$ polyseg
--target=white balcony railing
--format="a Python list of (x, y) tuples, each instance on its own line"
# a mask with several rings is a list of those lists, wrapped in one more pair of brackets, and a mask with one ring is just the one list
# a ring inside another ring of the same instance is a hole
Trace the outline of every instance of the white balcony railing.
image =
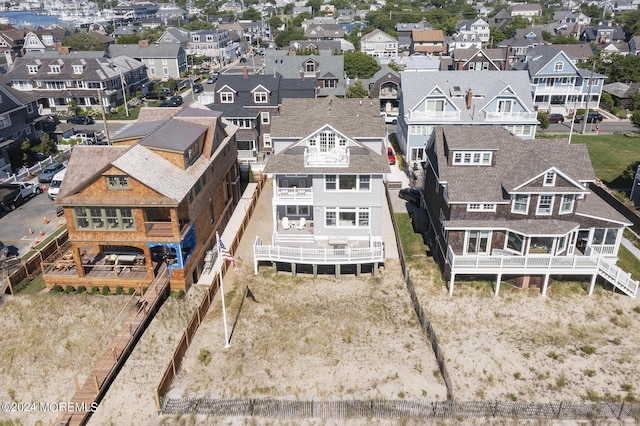
[(418, 120), (422, 119), (443, 120), (449, 120), (453, 121), (456, 120), (460, 120), (460, 111), (411, 111), (408, 117), (412, 120), (416, 119)]
[(489, 121), (518, 120), (532, 120), (537, 119), (537, 112), (493, 112), (485, 111), (485, 120)]
[(310, 264), (344, 264), (380, 262), (384, 261), (384, 247), (356, 248), (333, 249), (331, 248), (302, 248), (266, 245), (262, 245), (257, 242), (254, 246), (254, 261), (269, 261), (309, 263)]
[(336, 148), (326, 152), (304, 150), (304, 158), (305, 166), (314, 167), (348, 167), (350, 156), (348, 150)]
[(276, 199), (312, 199), (312, 188), (306, 188), (284, 187), (278, 187), (276, 194)]

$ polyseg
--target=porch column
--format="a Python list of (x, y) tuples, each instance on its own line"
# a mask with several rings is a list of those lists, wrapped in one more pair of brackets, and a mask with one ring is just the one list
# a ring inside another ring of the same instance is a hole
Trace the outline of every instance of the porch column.
[(296, 263), (291, 262), (293, 263), (289, 264), (291, 265), (292, 276), (295, 277), (296, 277)]
[(500, 287), (501, 279), (501, 273), (498, 273), (497, 275), (495, 291), (495, 296), (498, 296)]
[(591, 281), (588, 295), (591, 296), (594, 290), (595, 285), (597, 277), (597, 274), (593, 274), (592, 277)]
[(453, 292), (455, 278), (455, 274), (453, 273), (451, 273), (450, 281), (449, 286), (449, 296), (452, 296)]
[(336, 264), (335, 267), (335, 273), (336, 279), (339, 279), (340, 277), (340, 272), (341, 274), (340, 267), (341, 266), (340, 264)]
[(81, 248), (78, 246), (72, 246), (73, 252), (74, 261), (79, 278), (80, 277), (84, 277), (85, 273), (82, 260), (81, 252)]
[(317, 264), (313, 264), (312, 266), (313, 272), (313, 277), (316, 278), (317, 278), (317, 272), (318, 266)]
[(254, 254), (254, 275), (258, 275), (259, 271), (258, 270), (258, 262), (255, 256), (255, 252)]
[(542, 292), (542, 296), (545, 297), (548, 286), (550, 274), (545, 274), (544, 276), (544, 280)]

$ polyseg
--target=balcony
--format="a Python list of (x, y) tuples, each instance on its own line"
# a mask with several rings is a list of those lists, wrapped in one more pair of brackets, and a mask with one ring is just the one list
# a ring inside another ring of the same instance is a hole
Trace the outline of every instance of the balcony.
[(304, 160), (305, 166), (310, 167), (348, 167), (350, 156), (349, 151), (345, 149), (335, 148), (326, 152), (304, 150)]
[(490, 121), (520, 120), (537, 120), (537, 112), (493, 112), (485, 111), (485, 120)]
[(295, 263), (320, 264), (346, 264), (363, 263), (384, 262), (384, 247), (351, 248), (309, 248), (291, 247), (268, 245), (262, 245), (258, 240), (254, 245), (254, 261), (290, 262)]
[(280, 199), (295, 200), (299, 199), (312, 200), (312, 188), (283, 187), (277, 188), (275, 199)]
[(146, 236), (155, 238), (156, 237), (174, 237), (173, 227), (172, 222), (144, 222)]
[(460, 111), (413, 111), (409, 113), (409, 120), (432, 120), (455, 121), (460, 121)]

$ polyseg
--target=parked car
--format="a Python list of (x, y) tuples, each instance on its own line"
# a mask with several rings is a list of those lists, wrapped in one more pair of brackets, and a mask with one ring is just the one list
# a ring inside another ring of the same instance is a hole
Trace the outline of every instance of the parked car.
[(247, 61), (248, 60), (244, 57), (242, 57), (239, 62), (242, 63), (246, 63)]
[(178, 95), (175, 95), (171, 97), (170, 100), (176, 104), (175, 106), (179, 106), (183, 104), (183, 100), (182, 96)]
[(166, 87), (162, 87), (162, 94), (166, 96), (171, 96), (172, 94), (172, 92), (170, 88)]
[(145, 96), (146, 99), (161, 99), (161, 95), (160, 95), (156, 92), (152, 90), (153, 91), (149, 91)]
[(38, 181), (41, 183), (50, 183), (54, 175), (65, 168), (64, 164), (57, 162), (53, 162), (46, 166), (43, 170), (38, 176)]
[[(595, 112), (589, 112), (587, 118), (587, 123), (599, 123), (603, 120), (603, 116), (599, 113)], [(577, 123), (581, 123), (584, 119), (584, 114), (583, 114), (576, 117), (575, 116), (574, 122)]]
[(418, 205), (420, 204), (421, 194), (419, 190), (414, 188), (404, 188), (399, 191), (398, 197), (402, 199), (413, 204)]
[(562, 114), (554, 113), (548, 115), (549, 121), (551, 123), (558, 123), (562, 124), (564, 121), (564, 117)]
[(50, 199), (55, 200), (57, 196), (65, 175), (66, 173), (66, 168), (56, 174), (52, 179), (47, 192)]
[(160, 103), (159, 107), (176, 107), (180, 106), (176, 101), (171, 98), (167, 98), (169, 99), (165, 99)]
[(92, 116), (84, 115), (77, 115), (68, 118), (66, 123), (80, 124), (85, 125), (92, 124), (96, 123)]
[(396, 158), (392, 148), (390, 147), (388, 147), (387, 152), (388, 160), (390, 165), (394, 165), (396, 162)]
[(76, 133), (69, 137), (63, 138), (59, 141), (63, 144), (69, 144), (73, 141), (75, 141), (79, 144), (84, 145), (90, 145), (95, 143), (95, 138), (94, 134), (90, 135), (89, 133), (85, 133), (81, 132), (82, 133)]
[(31, 197), (39, 194), (43, 192), (42, 188), (39, 184), (31, 182), (6, 182), (1, 185), (4, 187), (18, 188), (20, 191), (20, 195), (23, 199), (27, 199)]
[(21, 192), (19, 188), (12, 186), (6, 185), (0, 185), (0, 207), (7, 212), (15, 210), (24, 200), (21, 196)]
[(197, 83), (193, 85), (192, 89), (193, 93), (199, 93), (203, 91), (203, 85), (199, 83)]

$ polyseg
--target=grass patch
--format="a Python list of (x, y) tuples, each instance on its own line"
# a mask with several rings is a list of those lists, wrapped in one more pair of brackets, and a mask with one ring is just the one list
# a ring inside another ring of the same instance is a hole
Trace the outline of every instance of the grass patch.
[(21, 294), (30, 295), (38, 293), (46, 287), (44, 279), (42, 273), (31, 280), (27, 278), (16, 285), (13, 289), (15, 294)]
[(620, 245), (618, 255), (619, 259), (617, 265), (623, 270), (631, 274), (632, 278), (636, 279), (640, 278), (640, 259), (637, 258), (627, 249), (624, 246)]
[(640, 144), (637, 143), (637, 139), (628, 137), (623, 135), (599, 135), (595, 137), (591, 135), (572, 135), (572, 143), (581, 143), (586, 145), (593, 165), (596, 177), (609, 186), (615, 188), (627, 188), (631, 186), (632, 180), (624, 179), (622, 175), (627, 166), (640, 160)]
[(397, 213), (394, 215), (398, 226), (402, 247), (409, 264), (412, 258), (420, 256), (426, 256), (427, 247), (424, 243), (421, 235), (414, 232), (412, 224), (408, 213)]
[(21, 256), (21, 260), (24, 262), (33, 256), (38, 251), (37, 247), (44, 247), (53, 239), (66, 230), (66, 224), (59, 227), (49, 235), (41, 242), (36, 246), (36, 249), (27, 251), (28, 252)]

